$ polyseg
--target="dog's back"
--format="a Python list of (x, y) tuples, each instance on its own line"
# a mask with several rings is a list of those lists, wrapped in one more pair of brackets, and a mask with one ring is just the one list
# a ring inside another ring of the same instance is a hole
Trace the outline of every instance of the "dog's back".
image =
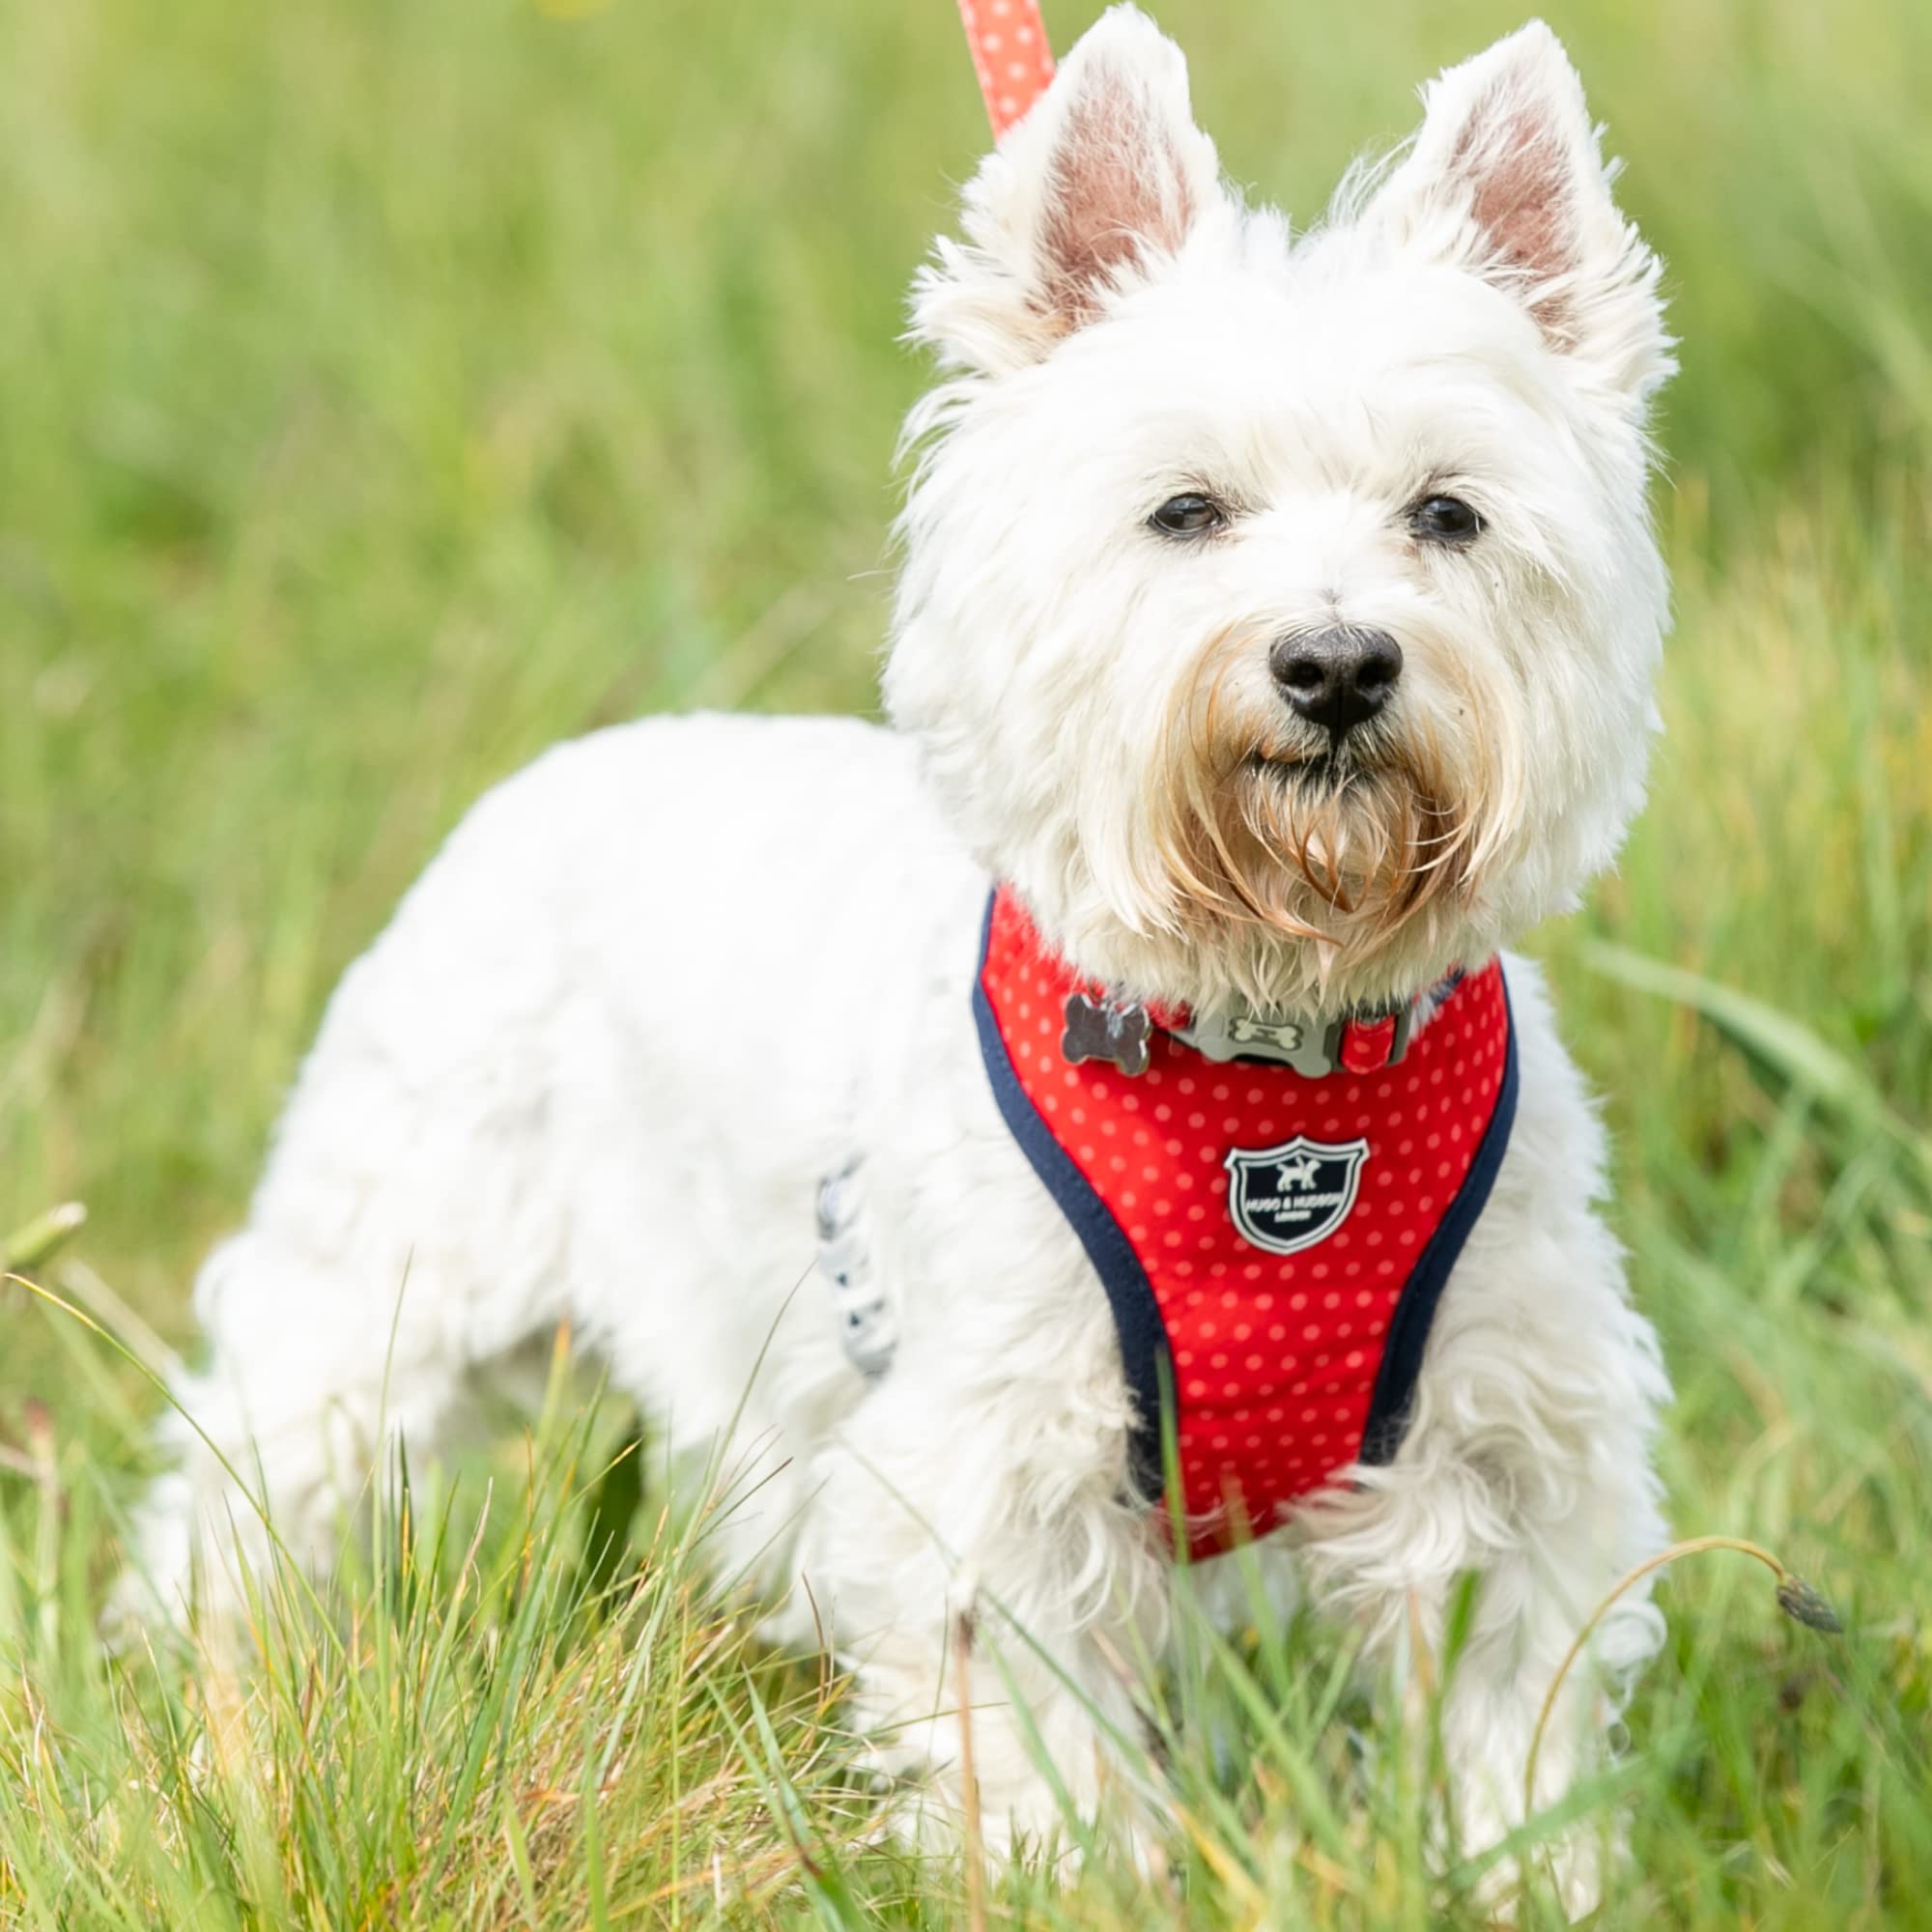
[[(963, 985), (985, 883), (925, 802), (906, 740), (853, 720), (697, 716), (632, 723), (555, 749), (481, 799), (339, 987), (291, 1096), (245, 1227), (210, 1256), (195, 1293), (214, 1362), (181, 1393), (189, 1414), (243, 1467), (258, 1452), (285, 1540), (320, 1558), (333, 1533), (332, 1467), (365, 1466), (372, 1446), (398, 1434), (425, 1442), (446, 1435), (477, 1375), (567, 1314), (623, 1384), (677, 1415), (678, 1437), (694, 1442), (725, 1426), (787, 1297), (814, 1258), (813, 1189), (849, 1152), (850, 1114), (867, 1055), (892, 1054), (917, 1021), (936, 961), (951, 958)], [(140, 1558), (164, 1602), (186, 1588), (191, 1523), (235, 1520), (259, 1557), (263, 1545), (194, 1431), (177, 1422), (169, 1432), (185, 1462), (146, 1507)], [(830, 1373), (843, 1373), (830, 1330), (811, 1323)]]

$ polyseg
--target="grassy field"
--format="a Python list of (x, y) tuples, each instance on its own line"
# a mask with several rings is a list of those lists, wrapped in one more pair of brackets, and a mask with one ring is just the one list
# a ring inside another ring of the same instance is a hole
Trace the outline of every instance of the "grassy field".
[[(982, 142), (979, 105), (947, 0), (71, 0), (0, 4), (0, 1235), (74, 1197), (91, 1222), (37, 1277), (153, 1361), (187, 1342), (185, 1289), (202, 1246), (241, 1212), (273, 1113), (330, 985), (471, 797), (549, 741), (645, 708), (871, 706), (895, 433), (922, 372), (895, 343), (903, 284)], [(1900, 0), (1552, 0), (1627, 174), (1626, 200), (1667, 256), (1684, 366), (1662, 426), (1671, 468), (1659, 502), (1680, 590), (1654, 799), (1619, 872), (1542, 945), (1617, 1134), (1620, 1228), (1681, 1391), (1664, 1458), (1678, 1525), (1768, 1543), (1833, 1597), (1850, 1631), (1824, 1640), (1778, 1617), (1760, 1571), (1733, 1555), (1688, 1561), (1666, 1584), (1673, 1640), (1629, 1714), (1637, 1756), (1581, 1802), (1629, 1816), (1636, 1856), (1604, 1923), (1798, 1929), (1932, 1923), (1932, 11)], [(705, 1517), (666, 1518), (614, 1404), (582, 1407), (561, 1364), (545, 1419), (485, 1462), (392, 1478), (376, 1548), (323, 1607), (273, 1577), (250, 1637), (204, 1656), (102, 1657), (93, 1624), (157, 1395), (128, 1354), (17, 1286), (0, 1286), (0, 1926), (943, 1925), (967, 1922), (962, 1872), (867, 1840), (873, 1801), (844, 1777), (836, 1684), (757, 1649), (705, 1585)], [(994, 1889), (995, 1923), (1419, 1928), (1471, 1918), (1418, 1856), (1433, 1768), (1395, 1749), (1391, 1692), (1333, 1674), (1334, 1641), (1264, 1621), (1235, 1652), (1194, 1628), (1159, 1691), (1172, 1725), (1173, 1868), (1146, 1881), (1098, 1845), (1070, 1889), (1019, 1871)], [(1349, 155), (1407, 128), (1414, 82), (1520, 20), (1498, 3), (1316, 8), (1168, 0), (1228, 167), (1307, 217)], [(1048, 1), (1063, 44), (1095, 9)]]

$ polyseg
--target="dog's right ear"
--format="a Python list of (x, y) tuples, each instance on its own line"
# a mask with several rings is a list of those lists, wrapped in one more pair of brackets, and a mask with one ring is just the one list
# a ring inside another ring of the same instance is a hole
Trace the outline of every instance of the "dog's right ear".
[(1223, 199), (1214, 146), (1193, 124), (1184, 58), (1145, 15), (1125, 5), (1111, 8), (1072, 48), (1044, 96), (980, 167), (963, 196), (963, 241), (943, 240), (914, 287), (912, 335), (935, 348), (949, 367), (996, 375), (1042, 359), (1062, 339), (1100, 315), (1111, 294), (1160, 269)]

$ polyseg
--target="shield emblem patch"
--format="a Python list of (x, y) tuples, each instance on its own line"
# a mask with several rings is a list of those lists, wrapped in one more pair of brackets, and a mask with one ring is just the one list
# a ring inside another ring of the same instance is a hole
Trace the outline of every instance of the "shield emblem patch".
[(1294, 1254), (1318, 1244), (1340, 1227), (1354, 1205), (1370, 1144), (1363, 1137), (1344, 1144), (1325, 1144), (1300, 1136), (1263, 1151), (1232, 1150), (1224, 1161), (1229, 1174), (1229, 1210), (1236, 1229), (1249, 1243), (1274, 1254)]

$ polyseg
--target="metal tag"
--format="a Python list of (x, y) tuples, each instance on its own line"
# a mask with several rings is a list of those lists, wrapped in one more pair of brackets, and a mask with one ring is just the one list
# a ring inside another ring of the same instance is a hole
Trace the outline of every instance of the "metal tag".
[(1262, 1014), (1239, 1009), (1180, 1030), (1176, 1036), (1211, 1062), (1223, 1063), (1245, 1057), (1286, 1064), (1306, 1077), (1321, 1077), (1335, 1070), (1343, 1022), (1317, 1025), (1277, 1015)]
[(1140, 1076), (1148, 1067), (1151, 1022), (1146, 1009), (1137, 1004), (1103, 1005), (1077, 991), (1067, 997), (1065, 1011), (1065, 1029), (1061, 1044), (1062, 1056), (1069, 1065), (1090, 1060), (1109, 1062), (1127, 1076)]
[[(1322, 1025), (1237, 1007), (1226, 1014), (1178, 1030), (1176, 1037), (1216, 1064), (1244, 1058), (1285, 1063), (1306, 1078), (1322, 1078), (1343, 1068), (1342, 1049), (1349, 1021), (1340, 1018)], [(1413, 1006), (1401, 1009), (1395, 1015), (1396, 1028), (1388, 1064), (1394, 1065), (1406, 1051), (1413, 1018)]]

